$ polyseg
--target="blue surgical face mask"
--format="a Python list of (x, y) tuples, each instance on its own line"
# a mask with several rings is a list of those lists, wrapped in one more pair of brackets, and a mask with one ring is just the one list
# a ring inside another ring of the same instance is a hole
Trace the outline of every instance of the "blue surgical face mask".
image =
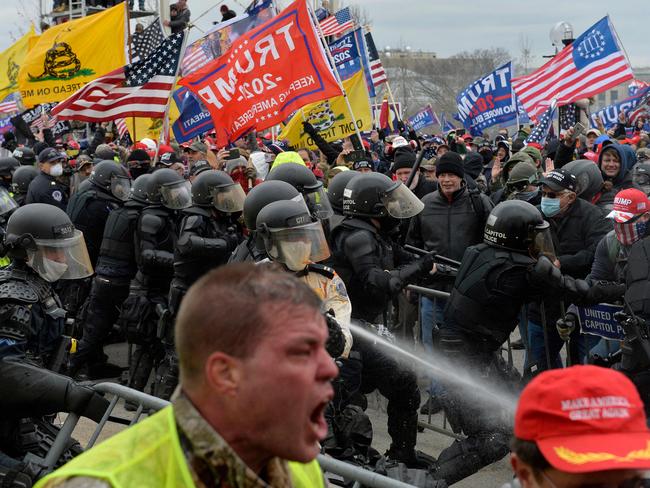
[(561, 209), (559, 204), (561, 203), (559, 198), (554, 198), (554, 199), (542, 196), (541, 201), (541, 209), (545, 216), (549, 217), (553, 217), (559, 213)]

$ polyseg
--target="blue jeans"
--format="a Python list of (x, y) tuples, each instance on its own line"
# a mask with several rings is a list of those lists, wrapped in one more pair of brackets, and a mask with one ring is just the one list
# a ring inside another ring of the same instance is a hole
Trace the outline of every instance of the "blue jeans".
[[(537, 363), (539, 370), (544, 370), (548, 369), (547, 364), (543, 329), (541, 325), (529, 319), (528, 326), (528, 346), (527, 365)], [(584, 364), (588, 353), (599, 341), (599, 337), (586, 334), (581, 334), (577, 327), (571, 335), (570, 347), (572, 364)], [(553, 326), (548, 328), (548, 338), (549, 354), (551, 362), (551, 368), (562, 368), (559, 352), (565, 344)]]
[[(424, 348), (427, 353), (432, 354), (434, 350), (433, 331), (438, 329), (438, 324), (442, 324), (444, 320), (444, 309), (446, 304), (446, 300), (438, 298), (433, 300), (425, 297), (420, 297), (420, 319), (421, 337)], [(434, 397), (443, 390), (441, 385), (432, 380), (430, 385), (429, 392)]]

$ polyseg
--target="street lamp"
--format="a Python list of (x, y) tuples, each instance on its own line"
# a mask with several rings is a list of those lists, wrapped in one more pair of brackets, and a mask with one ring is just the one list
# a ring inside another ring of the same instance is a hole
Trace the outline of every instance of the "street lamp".
[(560, 21), (552, 28), (549, 35), (552, 45), (556, 47), (556, 49), (565, 46), (569, 45), (574, 41), (573, 32), (573, 26), (569, 23), (565, 21)]

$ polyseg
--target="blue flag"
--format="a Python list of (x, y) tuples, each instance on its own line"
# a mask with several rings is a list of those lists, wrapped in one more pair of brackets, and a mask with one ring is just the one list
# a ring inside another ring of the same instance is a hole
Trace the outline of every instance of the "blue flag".
[(420, 130), (425, 127), (433, 125), (439, 122), (430, 105), (408, 118), (409, 125), (416, 131)]
[(372, 82), (367, 56), (365, 56), (365, 45), (361, 27), (330, 43), (328, 46), (338, 72), (342, 80), (348, 79), (363, 68), (370, 97), (374, 97), (375, 93), (374, 86)]
[(447, 132), (452, 131), (456, 129), (451, 123), (447, 121), (445, 116), (445, 112), (441, 113), (440, 125), (443, 132)]
[(643, 106), (647, 104), (650, 98), (650, 87), (640, 88), (634, 95), (623, 100), (605, 107), (591, 115), (590, 119), (592, 127), (597, 127), (596, 121), (600, 118), (606, 128), (615, 125), (618, 121), (619, 112), (624, 111), (631, 118), (637, 110), (643, 108)]
[(512, 63), (509, 62), (497, 68), (492, 72), (480, 78), (471, 84), (456, 97), (458, 112), (457, 118), (471, 132), (479, 132), (488, 127), (510, 121), (516, 118), (516, 108), (512, 95), (511, 79), (512, 75)]
[(539, 116), (538, 121), (531, 133), (525, 140), (525, 144), (536, 143), (542, 146), (544, 146), (553, 122), (557, 107), (555, 99), (553, 99), (549, 107)]
[(172, 129), (177, 142), (182, 143), (186, 142), (210, 130), (215, 129), (210, 114), (188, 89), (183, 87), (176, 90), (173, 94), (174, 99), (179, 109), (180, 115), (178, 119), (172, 124)]

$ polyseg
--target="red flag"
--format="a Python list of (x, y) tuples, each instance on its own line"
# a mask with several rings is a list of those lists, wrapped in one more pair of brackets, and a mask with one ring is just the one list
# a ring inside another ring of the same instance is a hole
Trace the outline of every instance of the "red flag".
[(389, 129), (391, 132), (393, 128), (391, 122), (390, 114), (390, 110), (387, 98), (384, 97), (382, 104), (380, 108), (380, 114), (379, 118), (380, 128), (385, 129)]
[(186, 87), (199, 97), (210, 113), (216, 129), (218, 144), (223, 145), (238, 138), (252, 129), (259, 131), (274, 126), (290, 116), (294, 111), (307, 104), (342, 94), (321, 47), (307, 8), (306, 0), (296, 0), (280, 14), (235, 40), (228, 52), (191, 74), (181, 79), (178, 84)]

